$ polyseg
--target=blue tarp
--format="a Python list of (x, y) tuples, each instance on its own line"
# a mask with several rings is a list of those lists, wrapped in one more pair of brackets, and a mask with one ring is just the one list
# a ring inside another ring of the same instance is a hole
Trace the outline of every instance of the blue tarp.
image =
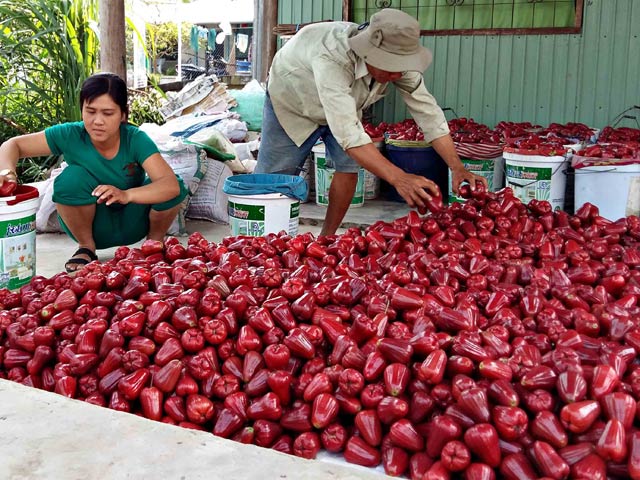
[(306, 200), (308, 192), (307, 184), (303, 178), (298, 176), (279, 174), (242, 174), (228, 177), (224, 182), (223, 191), (228, 194), (237, 195), (255, 195), (275, 193), (280, 193), (292, 198), (302, 201)]
[(193, 135), (203, 129), (212, 126), (216, 124), (222, 120), (220, 117), (216, 119), (193, 124), (184, 130), (172, 132), (170, 135), (176, 137), (183, 137), (187, 138)]

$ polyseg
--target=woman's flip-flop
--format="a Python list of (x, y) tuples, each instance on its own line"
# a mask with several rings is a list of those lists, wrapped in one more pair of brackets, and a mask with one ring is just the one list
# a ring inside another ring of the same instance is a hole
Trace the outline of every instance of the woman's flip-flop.
[[(92, 261), (98, 260), (96, 253), (85, 247), (80, 247), (73, 255), (65, 264), (65, 269), (68, 273), (72, 273), (78, 271), (84, 266), (88, 264)], [(88, 256), (91, 260), (87, 260), (86, 258), (74, 258), (79, 255), (84, 255)]]

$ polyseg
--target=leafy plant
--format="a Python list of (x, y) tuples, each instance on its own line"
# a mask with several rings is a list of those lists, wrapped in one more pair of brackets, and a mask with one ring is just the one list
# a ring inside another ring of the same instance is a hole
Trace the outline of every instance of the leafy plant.
[[(0, 119), (7, 125), (13, 125), (18, 132), (32, 132), (41, 130), (52, 124), (80, 120), (79, 91), (84, 80), (95, 71), (98, 57), (98, 9), (97, 0), (33, 0), (29, 2), (22, 0), (0, 0)], [(19, 166), (22, 180), (26, 181), (38, 179), (56, 162), (54, 157), (39, 160), (27, 159)]]
[[(146, 34), (146, 51), (150, 59), (152, 69), (155, 73), (158, 58), (164, 58), (170, 60), (176, 60), (178, 55), (178, 32), (176, 23), (158, 23), (160, 24), (147, 23), (145, 28)], [(182, 23), (182, 39), (185, 44), (189, 41), (192, 24)]]
[(160, 105), (166, 97), (162, 91), (156, 88), (152, 88), (147, 90), (129, 90), (129, 122), (135, 125), (140, 125), (143, 123), (155, 123), (161, 126), (165, 121), (159, 110)]

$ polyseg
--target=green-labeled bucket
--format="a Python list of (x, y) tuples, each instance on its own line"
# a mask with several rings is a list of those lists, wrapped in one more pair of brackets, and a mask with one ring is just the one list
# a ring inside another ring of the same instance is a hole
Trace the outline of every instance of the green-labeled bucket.
[[(335, 169), (327, 167), (325, 148), (325, 144), (319, 144), (313, 147), (312, 151), (314, 155), (315, 165), (315, 184), (316, 204), (323, 206), (327, 206), (329, 202), (329, 190)], [(351, 202), (350, 207), (360, 207), (364, 204), (365, 196), (365, 169), (359, 167), (358, 175), (358, 179), (355, 192)]]
[(509, 152), (506, 148), (504, 154), (506, 174), (506, 186), (512, 188), (515, 196), (526, 204), (532, 199), (545, 200), (551, 203), (553, 210), (560, 210), (564, 209), (566, 180), (566, 173), (569, 163), (565, 156), (551, 156), (527, 155)]
[(290, 175), (270, 174), (248, 174), (228, 177), (222, 189), (228, 195), (228, 204), (229, 222), (232, 235), (261, 236), (271, 233), (278, 233), (285, 230), (290, 236), (295, 236), (298, 231), (300, 207), (300, 202), (306, 198), (308, 192), (306, 183), (302, 177)]
[(34, 187), (23, 185), (19, 185), (14, 196), (0, 198), (0, 288), (16, 289), (28, 283), (35, 274), (36, 270), (36, 213), (40, 202), (38, 190)]
[(298, 234), (300, 202), (281, 194), (275, 194), (251, 195), (238, 196), (234, 195), (228, 195), (228, 204), (229, 222), (232, 235), (263, 236), (268, 233), (277, 233), (283, 230), (293, 237)]
[[(484, 159), (461, 158), (461, 161), (465, 168), (476, 175), (486, 178), (489, 186), (490, 191), (496, 191), (503, 187), (504, 173), (504, 162), (502, 156), (496, 158)], [(466, 200), (453, 194), (452, 183), (452, 176), (449, 175), (448, 184), (449, 182), (449, 203), (456, 202), (463, 202)]]

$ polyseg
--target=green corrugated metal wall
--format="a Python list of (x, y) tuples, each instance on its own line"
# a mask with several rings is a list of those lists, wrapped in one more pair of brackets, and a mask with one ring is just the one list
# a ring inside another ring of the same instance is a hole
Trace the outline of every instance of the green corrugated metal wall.
[[(492, 126), (502, 120), (541, 123), (578, 121), (600, 128), (608, 124), (622, 111), (640, 103), (640, 0), (585, 0), (583, 31), (580, 35), (464, 36), (423, 37), (423, 44), (434, 52), (434, 62), (425, 74), (426, 84), (441, 106), (453, 108), (458, 115), (470, 117)], [(341, 20), (342, 0), (279, 0), (279, 23), (301, 23), (328, 19)], [(408, 117), (400, 96), (391, 94), (376, 106), (375, 115), (379, 120), (396, 121)], [(628, 120), (620, 125), (636, 126), (635, 122)], [(640, 120), (640, 110), (636, 110)]]
[(285, 24), (304, 23), (323, 20), (342, 20), (342, 0), (279, 0), (278, 5), (278, 23)]

